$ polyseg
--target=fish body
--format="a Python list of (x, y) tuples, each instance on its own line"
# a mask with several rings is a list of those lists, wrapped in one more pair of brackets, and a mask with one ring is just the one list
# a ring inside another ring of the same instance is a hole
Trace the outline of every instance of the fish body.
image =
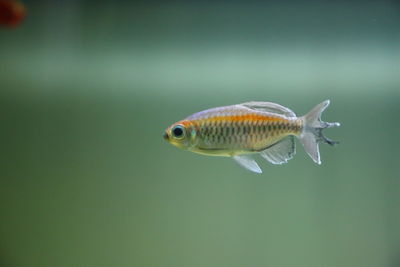
[(288, 117), (284, 115), (250, 109), (245, 106), (237, 105), (219, 108), (215, 108), (194, 114), (186, 119), (180, 122), (184, 125), (190, 125), (196, 133), (197, 138), (195, 143), (190, 150), (198, 153), (210, 155), (225, 156), (231, 156), (261, 151), (285, 137), (291, 134), (296, 134), (300, 132), (301, 128), (301, 121), (296, 118)]
[(274, 164), (286, 163), (295, 153), (294, 137), (299, 138), (311, 158), (317, 163), (321, 164), (317, 142), (322, 141), (332, 145), (336, 143), (322, 135), (322, 129), (334, 126), (339, 126), (339, 123), (327, 123), (320, 120), (321, 113), (329, 104), (329, 99), (317, 106), (306, 115), (302, 117), (297, 117), (294, 112), (287, 108), (271, 102), (248, 102), (236, 105), (213, 108), (196, 113), (168, 127), (164, 134), (164, 138), (174, 145), (180, 148), (205, 155), (233, 157), (240, 165), (254, 172), (261, 173), (261, 169), (250, 154), (259, 154), (268, 161)]

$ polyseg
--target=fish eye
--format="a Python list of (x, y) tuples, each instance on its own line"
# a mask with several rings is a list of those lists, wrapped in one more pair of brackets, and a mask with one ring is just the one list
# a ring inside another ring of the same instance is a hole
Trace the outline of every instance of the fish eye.
[(174, 138), (179, 139), (183, 138), (185, 133), (185, 130), (183, 126), (181, 125), (177, 125), (171, 130), (173, 131), (171, 131)]

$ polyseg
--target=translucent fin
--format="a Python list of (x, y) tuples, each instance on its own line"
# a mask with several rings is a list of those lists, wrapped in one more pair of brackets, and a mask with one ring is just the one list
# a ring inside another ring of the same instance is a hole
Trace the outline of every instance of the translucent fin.
[(251, 109), (268, 112), (280, 114), (284, 115), (288, 117), (296, 117), (295, 113), (289, 109), (285, 107), (275, 103), (269, 102), (261, 102), (251, 101), (253, 102), (248, 102), (240, 104), (241, 105)]
[(334, 123), (330, 123), (321, 121), (321, 115), (324, 110), (329, 106), (330, 102), (328, 99), (315, 107), (308, 113), (304, 116), (300, 118), (304, 121), (304, 128), (302, 133), (299, 138), (305, 149), (308, 155), (312, 158), (315, 163), (321, 164), (318, 142), (323, 142), (332, 145), (338, 144), (338, 142), (332, 140), (325, 137), (322, 132), (323, 129), (327, 128), (340, 126), (340, 123), (336, 122)]
[(262, 171), (254, 159), (249, 155), (235, 155), (237, 156), (233, 156), (233, 158), (238, 164), (247, 169), (253, 172), (258, 173), (262, 173)]
[(261, 156), (268, 161), (273, 164), (280, 164), (287, 163), (288, 160), (292, 159), (295, 154), (295, 145), (294, 138), (293, 136), (289, 136), (272, 146), (260, 152)]

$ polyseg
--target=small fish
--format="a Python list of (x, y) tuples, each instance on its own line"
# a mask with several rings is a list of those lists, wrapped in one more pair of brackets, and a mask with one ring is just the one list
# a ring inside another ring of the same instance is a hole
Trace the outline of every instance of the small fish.
[(17, 26), (22, 22), (26, 15), (26, 9), (24, 4), (17, 0), (0, 0), (0, 25), (4, 25), (4, 26), (12, 28)]
[(257, 173), (263, 173), (251, 154), (258, 154), (273, 164), (282, 164), (293, 158), (295, 151), (294, 137), (298, 138), (304, 147), (307, 153), (315, 163), (321, 164), (318, 143), (322, 142), (332, 145), (339, 143), (326, 138), (322, 133), (323, 129), (341, 125), (337, 122), (331, 123), (321, 121), (320, 116), (331, 102), (327, 100), (314, 107), (308, 114), (298, 118), (293, 111), (276, 103), (268, 102), (248, 102), (236, 105), (213, 108), (193, 114), (183, 120), (177, 122), (167, 128), (163, 136), (171, 144), (182, 149), (205, 155), (232, 157), (240, 166)]

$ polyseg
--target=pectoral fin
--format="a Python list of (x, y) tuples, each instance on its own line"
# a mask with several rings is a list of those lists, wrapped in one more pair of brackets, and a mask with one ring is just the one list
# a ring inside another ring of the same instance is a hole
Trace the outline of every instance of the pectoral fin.
[(233, 158), (238, 164), (247, 169), (253, 172), (258, 173), (262, 173), (262, 171), (255, 160), (249, 155), (235, 155), (237, 156), (233, 156)]
[(287, 163), (287, 161), (291, 159), (295, 154), (295, 144), (293, 136), (289, 136), (272, 146), (260, 152), (260, 155), (265, 159), (273, 164), (280, 164)]

